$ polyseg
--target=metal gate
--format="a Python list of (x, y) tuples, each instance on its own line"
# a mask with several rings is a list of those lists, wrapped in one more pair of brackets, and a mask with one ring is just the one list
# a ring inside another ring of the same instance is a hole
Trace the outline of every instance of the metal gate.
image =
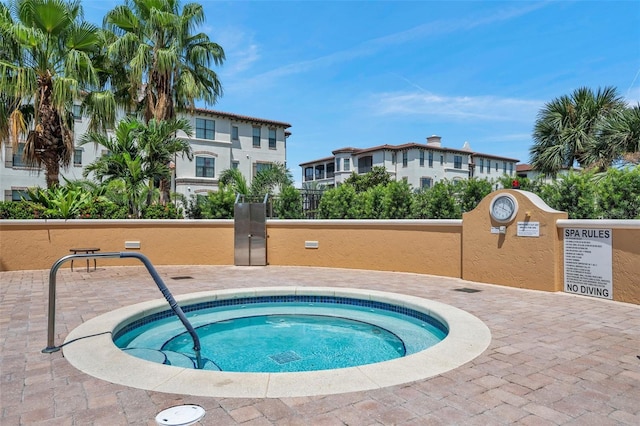
[(234, 208), (234, 257), (236, 266), (266, 266), (266, 203), (248, 203), (236, 201)]

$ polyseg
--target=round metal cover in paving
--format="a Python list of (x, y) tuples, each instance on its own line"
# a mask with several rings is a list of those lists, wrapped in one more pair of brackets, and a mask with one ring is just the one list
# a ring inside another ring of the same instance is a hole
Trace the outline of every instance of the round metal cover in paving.
[(204, 417), (206, 413), (204, 409), (197, 405), (181, 405), (168, 408), (157, 414), (155, 420), (158, 425), (167, 426), (184, 426), (193, 425)]

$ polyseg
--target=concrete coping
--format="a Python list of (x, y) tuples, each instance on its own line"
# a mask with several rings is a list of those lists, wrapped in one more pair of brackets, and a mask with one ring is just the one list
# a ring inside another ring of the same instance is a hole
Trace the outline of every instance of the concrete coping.
[(323, 287), (271, 287), (201, 292), (175, 297), (182, 306), (210, 300), (261, 296), (294, 295), (322, 295), (370, 300), (398, 305), (431, 315), (449, 328), (449, 334), (443, 341), (423, 351), (404, 357), (384, 362), (340, 369), (293, 373), (243, 373), (197, 370), (159, 364), (134, 357), (119, 349), (112, 340), (112, 334), (125, 324), (168, 307), (164, 299), (153, 300), (121, 308), (91, 319), (74, 329), (67, 337), (63, 348), (64, 356), (75, 367), (86, 374), (117, 384), (153, 391), (197, 396), (220, 397), (271, 398), (323, 395), (371, 390), (425, 379), (454, 369), (474, 359), (487, 349), (491, 340), (490, 330), (481, 320), (467, 312), (449, 305), (418, 297), (377, 291)]

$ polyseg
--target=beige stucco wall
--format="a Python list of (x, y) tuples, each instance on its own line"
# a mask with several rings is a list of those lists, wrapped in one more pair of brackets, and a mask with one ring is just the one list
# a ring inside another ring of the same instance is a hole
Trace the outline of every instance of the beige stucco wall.
[(640, 304), (640, 226), (636, 229), (613, 229), (613, 248), (612, 259), (613, 281), (613, 299), (630, 303)]
[[(522, 191), (504, 190), (490, 194), (472, 211), (464, 214), (463, 220), (337, 220), (317, 221), (295, 220), (267, 220), (267, 260), (270, 265), (287, 266), (312, 266), (409, 272), (462, 278), (466, 280), (546, 291), (563, 291), (563, 228), (609, 228), (613, 230), (612, 249), (613, 300), (640, 304), (640, 221), (589, 221), (567, 220), (567, 213), (554, 211), (530, 194)], [(140, 251), (156, 265), (234, 265), (234, 228), (232, 220), (36, 220), (15, 221), (0, 220), (0, 271), (48, 269), (61, 257), (69, 255), (69, 248), (95, 246), (106, 252), (130, 251), (124, 248), (125, 241), (140, 241)], [(518, 200), (519, 212), (513, 222), (506, 224), (506, 234), (491, 234), (491, 226), (501, 226), (488, 216), (491, 199), (502, 192), (509, 192)], [(540, 223), (540, 237), (516, 236), (516, 223), (526, 221)], [(140, 265), (135, 259), (99, 259), (98, 265)], [(305, 248), (306, 241), (318, 243), (318, 248)]]
[[(392, 220), (386, 221), (352, 220), (296, 221), (268, 221), (267, 259), (270, 265), (313, 266), (409, 272), (455, 277), (460, 277), (461, 220)], [(305, 248), (305, 241), (318, 242), (318, 248)]]
[[(611, 258), (612, 268), (613, 300), (630, 303), (640, 304), (640, 220), (560, 220), (558, 226), (562, 245), (564, 241), (564, 229), (568, 228), (589, 229), (612, 229), (612, 247)], [(562, 291), (564, 286), (564, 259), (560, 257), (559, 262), (561, 289)]]
[[(556, 226), (557, 219), (567, 219), (567, 213), (556, 211), (541, 203), (537, 196), (528, 192), (515, 190), (501, 190), (493, 193), (483, 199), (475, 209), (463, 215), (462, 274), (463, 279), (515, 287), (549, 291), (561, 291), (562, 287), (558, 261), (562, 255), (562, 246)], [(506, 224), (496, 222), (490, 217), (489, 210), (492, 199), (503, 193), (509, 193), (515, 197), (519, 205), (518, 213), (512, 221)], [(517, 222), (528, 222), (539, 223), (539, 237), (529, 237), (517, 236)], [(492, 234), (491, 227), (506, 226), (506, 234)]]
[[(228, 265), (234, 263), (233, 248), (233, 221), (149, 220), (46, 220), (32, 220), (28, 221), (0, 221), (0, 271), (44, 269), (50, 268), (55, 261), (64, 256), (70, 254), (69, 249), (76, 247), (99, 247), (101, 252), (115, 252), (132, 251), (125, 249), (125, 241), (140, 241), (140, 251), (155, 264), (216, 265)], [(140, 265), (137, 260), (100, 259), (99, 265)]]

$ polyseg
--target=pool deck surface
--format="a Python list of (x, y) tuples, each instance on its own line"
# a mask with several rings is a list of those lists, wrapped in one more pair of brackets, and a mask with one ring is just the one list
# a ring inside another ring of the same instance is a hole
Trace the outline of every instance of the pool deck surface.
[[(158, 266), (158, 272), (175, 295), (212, 290), (280, 286), (318, 286), (360, 288), (417, 296), (452, 305), (476, 316), (489, 327), (492, 337), (488, 349), (475, 359), (455, 369), (424, 380), (379, 389), (323, 396), (271, 398), (214, 398), (155, 392), (110, 383), (83, 373), (68, 363), (61, 352), (41, 354), (47, 342), (48, 270), (0, 272), (0, 425), (155, 425), (155, 415), (168, 407), (183, 404), (198, 404), (207, 411), (201, 425), (493, 425), (512, 424), (535, 425), (640, 425), (640, 306), (560, 293), (547, 293), (417, 274), (302, 267)], [(162, 297), (144, 267), (99, 267), (96, 271), (79, 268), (72, 273), (67, 266), (58, 271), (56, 344), (60, 344), (71, 330), (89, 320), (114, 309)], [(459, 289), (480, 290), (471, 293)]]

